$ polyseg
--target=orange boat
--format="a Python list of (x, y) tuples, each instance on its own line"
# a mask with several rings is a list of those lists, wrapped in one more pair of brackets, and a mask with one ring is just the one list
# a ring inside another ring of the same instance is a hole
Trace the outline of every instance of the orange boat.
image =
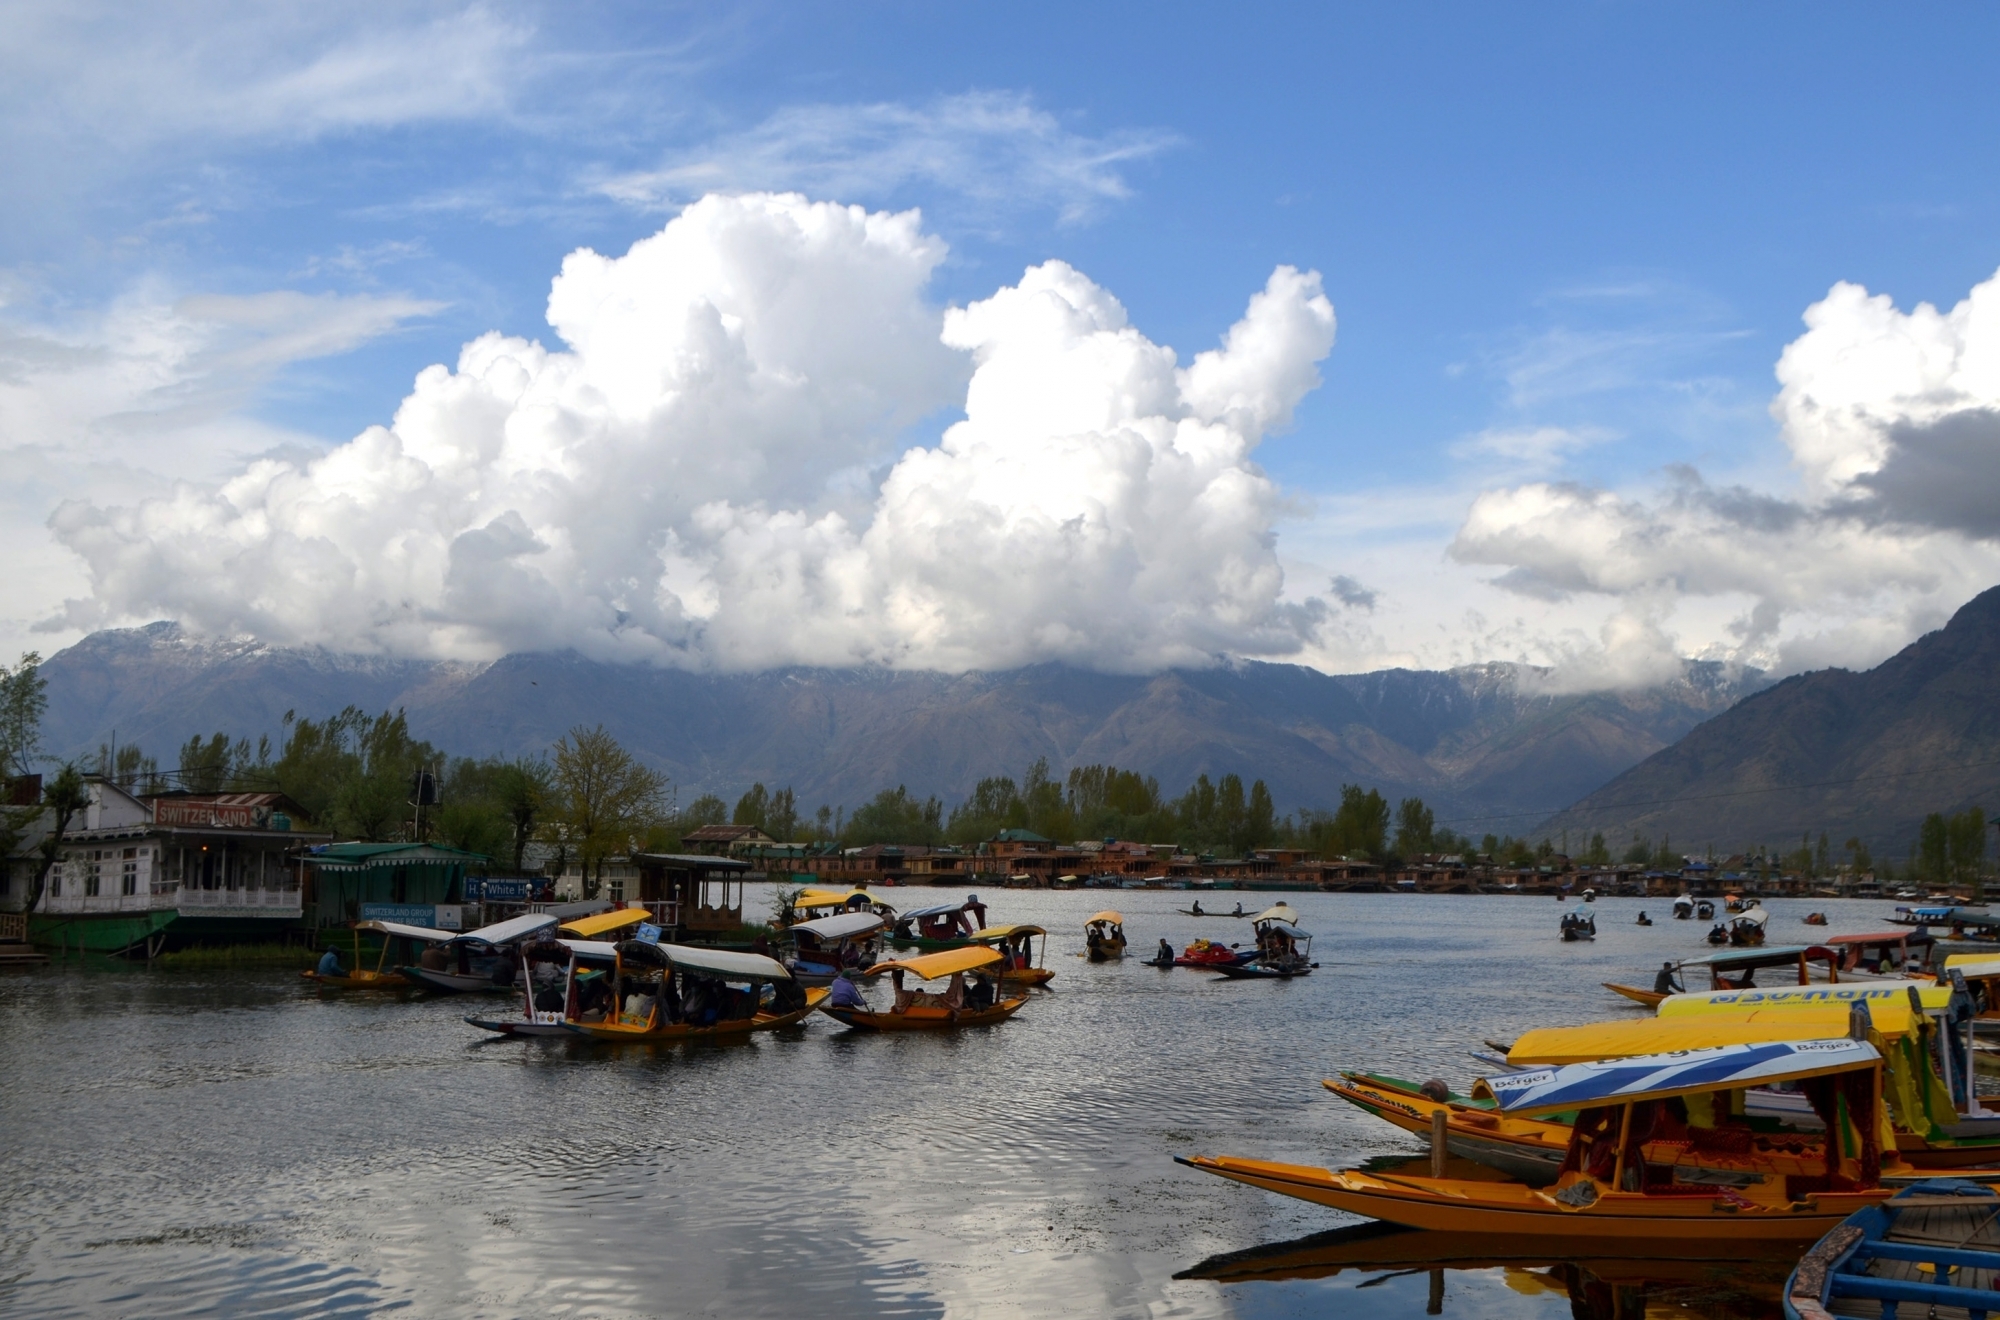
[[(1766, 947), (1685, 959), (1672, 965), (1677, 974), (1706, 970), (1712, 984), (1706, 989), (1731, 990), (1754, 986), (1756, 971), (1772, 968), (1795, 969), (1797, 985), (1814, 985), (1813, 964), (1824, 963), (1822, 977), (1826, 983), (1839, 983), (1841, 953), (1823, 945)], [(1614, 983), (1603, 983), (1606, 989), (1650, 1008), (1656, 1008), (1671, 993)]]
[(608, 989), (607, 1011), (602, 1021), (563, 1019), (565, 1029), (600, 1040), (626, 1043), (713, 1039), (787, 1027), (803, 1020), (830, 995), (825, 988), (802, 988), (783, 965), (764, 955), (636, 940), (617, 943)]
[[(1664, 1238), (1793, 1241), (1816, 1238), (1853, 1211), (1892, 1194), (1880, 1181), (1882, 1152), (1895, 1144), (1882, 1099), (1882, 1055), (1866, 1040), (1826, 1039), (1742, 1044), (1539, 1069), (1481, 1080), (1474, 1096), (1491, 1100), (1497, 1116), (1534, 1120), (1572, 1111), (1577, 1115), (1554, 1186), (1335, 1170), (1225, 1156), (1179, 1158), (1189, 1167), (1332, 1208), (1420, 1229), (1554, 1235), (1572, 1239)], [(1717, 1186), (1702, 1170), (1654, 1162), (1659, 1146), (1702, 1143), (1702, 1130), (1726, 1136), (1729, 1093), (1781, 1083), (1798, 1085), (1833, 1135), (1797, 1173), (1769, 1173), (1740, 1186)], [(1442, 1170), (1445, 1153), (1441, 1132), (1432, 1167)]]
[[(1002, 983), (1032, 985), (1043, 985), (1053, 979), (1055, 972), (1044, 965), (1046, 952), (1046, 932), (1044, 928), (1032, 925), (1009, 925), (983, 928), (972, 935), (972, 941), (997, 948), (1003, 957), (999, 974)], [(1036, 952), (1034, 941), (1038, 937), (1043, 941), (1039, 957)]]

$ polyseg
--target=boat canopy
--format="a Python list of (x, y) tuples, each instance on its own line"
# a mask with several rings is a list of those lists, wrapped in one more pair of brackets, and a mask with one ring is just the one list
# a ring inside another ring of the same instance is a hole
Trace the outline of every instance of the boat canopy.
[[(1507, 1063), (1518, 1066), (1563, 1065), (1579, 1062), (1775, 1041), (1829, 1039), (1848, 1032), (1852, 1005), (1824, 1005), (1811, 1008), (1781, 1009), (1688, 1017), (1630, 1019), (1571, 1027), (1535, 1029), (1520, 1036), (1507, 1054)], [(1867, 1001), (1874, 1029), (1886, 1038), (1908, 1034), (1914, 1018), (1906, 999)]]
[(935, 979), (996, 964), (1001, 960), (1001, 953), (988, 945), (978, 945), (925, 954), (903, 960), (876, 963), (868, 972), (870, 976), (895, 970), (902, 970), (925, 980)]
[(849, 891), (816, 889), (807, 888), (794, 901), (793, 908), (800, 911), (833, 907), (846, 907), (858, 900), (871, 906), (876, 902), (870, 891), (857, 888)]
[(1001, 941), (1017, 935), (1046, 935), (1045, 928), (1033, 925), (1018, 925), (989, 926), (975, 932), (970, 938), (980, 941)]
[(454, 944), (500, 946), (555, 928), (558, 920), (554, 915), (544, 913), (522, 915), (456, 936), (450, 941)]
[(1837, 957), (1834, 951), (1824, 946), (1770, 946), (1721, 952), (1683, 959), (1679, 965), (1684, 968), (1707, 967), (1720, 971), (1755, 970), (1760, 968), (1795, 964), (1801, 957), (1811, 960), (1832, 960)]
[(1585, 1062), (1481, 1079), (1474, 1084), (1474, 1098), (1491, 1098), (1502, 1113), (1526, 1116), (1724, 1090), (1735, 1090), (1858, 1070), (1876, 1065), (1882, 1057), (1872, 1044), (1847, 1038), (1741, 1044), (1599, 1062)]
[(1275, 921), (1266, 924), (1271, 928), (1294, 939), (1308, 940), (1312, 938), (1310, 934), (1295, 926), (1285, 922)]
[(873, 933), (883, 928), (886, 923), (883, 918), (872, 912), (855, 911), (841, 913), (795, 924), (790, 928), (794, 932), (805, 932), (822, 941), (850, 938)]
[(1656, 1009), (1658, 1018), (1738, 1012), (1747, 1009), (1790, 1009), (1881, 1000), (1907, 1001), (1908, 991), (1915, 989), (1925, 1010), (1945, 1008), (1953, 992), (1951, 986), (1906, 980), (1872, 981), (1683, 993), (1665, 998)]
[(628, 908), (606, 911), (565, 922), (559, 928), (560, 932), (578, 939), (587, 939), (632, 927), (653, 920), (651, 915), (645, 908)]
[(560, 939), (555, 941), (568, 949), (579, 958), (609, 960), (616, 958), (619, 946), (609, 942), (571, 939)]
[(642, 964), (668, 965), (729, 980), (774, 981), (793, 979), (791, 972), (775, 960), (765, 955), (667, 943), (627, 940), (616, 946), (616, 952), (623, 959)]
[(1858, 946), (1912, 942), (1917, 943), (1931, 942), (1933, 937), (1926, 933), (1921, 935), (1908, 927), (1889, 930), (1858, 934), (1846, 934), (1827, 937), (1822, 943), (1829, 945)]
[(909, 910), (899, 913), (899, 922), (958, 913), (965, 910), (966, 904), (962, 902), (955, 903), (935, 904)]
[(1896, 912), (1905, 913), (1918, 922), (1946, 924), (1963, 926), (2000, 927), (2000, 915), (1962, 907), (1924, 906), (1920, 907), (1897, 907)]
[(1945, 972), (1957, 971), (1970, 980), (2000, 977), (2000, 955), (1980, 952), (1949, 955), (1945, 961)]
[(1770, 915), (1767, 910), (1758, 907), (1746, 909), (1737, 913), (1732, 919), (1732, 924), (1752, 924), (1760, 927), (1768, 923)]
[(1278, 921), (1290, 925), (1296, 925), (1299, 919), (1297, 912), (1287, 904), (1281, 903), (1256, 914), (1251, 918), (1253, 924), (1268, 921)]
[(397, 937), (436, 943), (446, 942), (456, 937), (456, 933), (386, 921), (366, 920), (353, 923), (356, 930), (370, 931)]
[(1124, 919), (1121, 913), (1114, 910), (1104, 910), (1086, 919), (1086, 925), (1100, 922), (1108, 922), (1122, 926)]

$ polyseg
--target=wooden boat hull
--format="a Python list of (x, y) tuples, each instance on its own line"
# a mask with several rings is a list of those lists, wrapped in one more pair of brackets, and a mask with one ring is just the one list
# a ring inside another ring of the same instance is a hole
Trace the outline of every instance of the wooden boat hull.
[(913, 947), (926, 952), (945, 951), (973, 946), (977, 942), (969, 938), (933, 939), (914, 936), (899, 936), (891, 932), (885, 936), (886, 942), (905, 947)]
[(574, 1035), (564, 1022), (530, 1022), (523, 1019), (483, 1019), (467, 1015), (464, 1020), (471, 1025), (499, 1035), (513, 1037), (553, 1037)]
[(1211, 968), (1226, 978), (1235, 979), (1292, 979), (1310, 974), (1310, 967), (1287, 969), (1275, 969), (1262, 966), (1254, 963), (1218, 964)]
[(849, 1008), (822, 1007), (821, 1011), (850, 1028), (880, 1031), (934, 1030), (994, 1024), (1008, 1019), (1027, 1002), (1025, 995), (999, 1001), (989, 1008), (971, 1011), (921, 1006), (914, 1006), (902, 1013), (881, 1013)]
[(1784, 1315), (1790, 1320), (1831, 1320), (1835, 1317), (1904, 1314), (1919, 1316), (1987, 1315), (2000, 1308), (1993, 1284), (2000, 1275), (2000, 1213), (1992, 1190), (1949, 1181), (1935, 1181), (1910, 1188), (1891, 1201), (1860, 1209), (1828, 1233), (1803, 1256), (1784, 1288)]
[(1414, 1177), (1377, 1177), (1362, 1173), (1226, 1157), (1176, 1157), (1179, 1163), (1241, 1183), (1343, 1211), (1419, 1229), (1596, 1240), (1660, 1237), (1687, 1240), (1808, 1241), (1821, 1235), (1854, 1211), (1888, 1198), (1891, 1189), (1819, 1194), (1780, 1208), (1758, 1204), (1730, 1194), (1661, 1196), (1605, 1190), (1592, 1204), (1572, 1208), (1544, 1192), (1515, 1183), (1468, 1182)]
[(1552, 1184), (1559, 1176), (1570, 1136), (1569, 1127), (1551, 1123), (1513, 1119), (1438, 1103), (1430, 1098), (1373, 1085), (1359, 1077), (1322, 1081), (1327, 1090), (1361, 1110), (1415, 1135), (1429, 1134), (1434, 1111), (1443, 1107), (1448, 1114), (1447, 1151), (1500, 1172), (1535, 1188)]
[(599, 1040), (623, 1043), (658, 1043), (735, 1037), (755, 1032), (781, 1029), (801, 1022), (830, 997), (831, 991), (822, 987), (806, 990), (806, 1002), (804, 1006), (783, 1014), (759, 1013), (750, 1018), (725, 1020), (708, 1026), (695, 1026), (685, 1023), (671, 1023), (656, 1027), (611, 1023), (563, 1023), (564, 1030)]
[(1655, 1008), (1668, 996), (1651, 991), (1614, 983), (1602, 983), (1604, 987), (1620, 995), (1649, 1008)]
[(1042, 968), (1016, 968), (999, 973), (1002, 983), (1035, 986), (1044, 985), (1055, 977), (1054, 969)]
[(514, 992), (516, 988), (512, 983), (498, 984), (493, 981), (490, 973), (462, 973), (424, 968), (415, 964), (398, 969), (412, 984), (424, 989), (452, 993)]
[(359, 969), (340, 976), (324, 976), (312, 968), (300, 972), (302, 978), (326, 988), (344, 989), (402, 990), (411, 988), (412, 983), (398, 972), (379, 972), (363, 969)]

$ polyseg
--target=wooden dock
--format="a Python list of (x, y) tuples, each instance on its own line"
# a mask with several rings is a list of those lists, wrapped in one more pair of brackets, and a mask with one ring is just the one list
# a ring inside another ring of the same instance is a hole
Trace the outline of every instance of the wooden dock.
[(21, 913), (0, 913), (0, 968), (41, 965), (48, 961), (48, 956), (34, 948), (27, 940), (27, 916)]

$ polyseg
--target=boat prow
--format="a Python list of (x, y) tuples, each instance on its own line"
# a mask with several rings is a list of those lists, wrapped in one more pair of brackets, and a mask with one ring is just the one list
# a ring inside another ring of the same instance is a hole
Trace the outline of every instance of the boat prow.
[(1648, 1008), (1656, 1008), (1667, 995), (1643, 989), (1608, 982), (1600, 984), (1611, 991)]

